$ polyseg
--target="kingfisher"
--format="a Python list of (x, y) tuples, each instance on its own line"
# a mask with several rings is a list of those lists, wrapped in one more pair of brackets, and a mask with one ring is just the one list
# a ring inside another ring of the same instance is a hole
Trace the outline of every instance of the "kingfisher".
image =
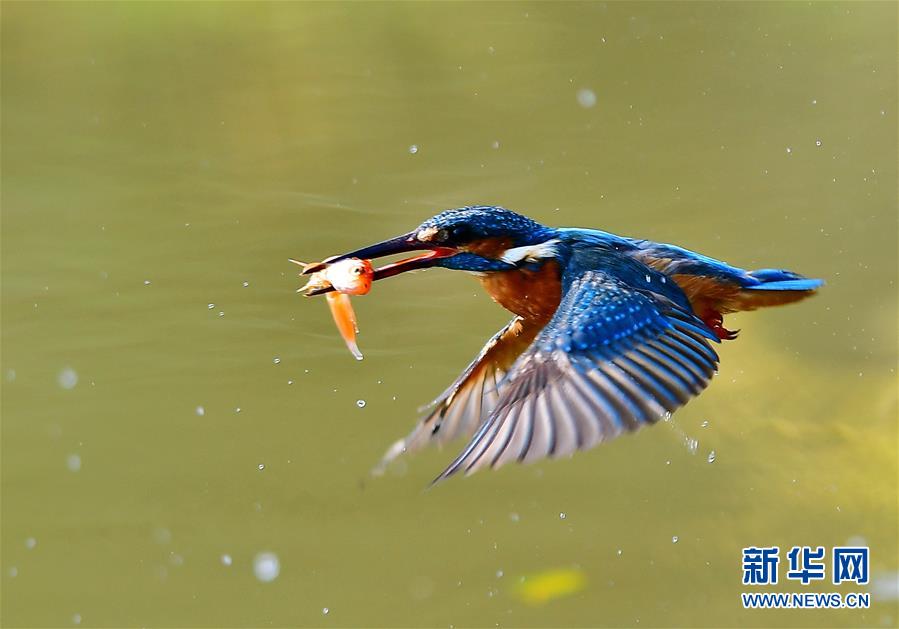
[[(719, 359), (715, 346), (738, 335), (724, 326), (725, 314), (792, 303), (813, 295), (824, 282), (781, 269), (745, 270), (681, 247), (592, 229), (549, 227), (499, 206), (470, 206), (442, 211), (407, 233), (306, 267), (307, 274), (348, 258), (371, 259), (414, 252), (410, 257), (374, 270), (374, 281), (433, 266), (464, 271), (476, 276), (488, 294), (515, 317), (492, 337), (458, 378), (428, 407), (412, 432), (389, 448), (381, 462), (382, 467), (403, 453), (465, 437), (468, 444), (435, 480), (505, 464), (568, 456), (663, 419), (704, 390), (716, 373)], [(323, 287), (308, 294), (328, 292)]]

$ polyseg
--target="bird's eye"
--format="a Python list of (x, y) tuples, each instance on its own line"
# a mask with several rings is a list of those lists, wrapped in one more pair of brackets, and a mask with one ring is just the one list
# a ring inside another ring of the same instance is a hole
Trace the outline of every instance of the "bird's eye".
[(470, 233), (468, 226), (464, 225), (457, 225), (452, 228), (451, 232), (451, 236), (453, 240), (458, 242), (462, 242), (469, 239)]
[(439, 229), (434, 236), (434, 240), (438, 242), (446, 242), (449, 238), (449, 231), (446, 229)]

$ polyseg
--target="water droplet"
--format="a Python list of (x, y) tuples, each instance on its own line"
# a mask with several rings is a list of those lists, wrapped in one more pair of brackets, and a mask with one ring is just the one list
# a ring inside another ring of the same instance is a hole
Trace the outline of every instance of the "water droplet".
[(709, 426), (709, 422), (708, 420), (704, 420), (701, 424), (702, 429), (703, 428), (707, 428)]
[(686, 446), (689, 453), (695, 455), (699, 444), (697, 439), (689, 437), (686, 437), (684, 442)]
[(224, 317), (225, 313), (223, 311), (219, 311), (218, 316), (220, 317)]
[(676, 536), (672, 536), (672, 543), (677, 543), (679, 539), (679, 537), (675, 535)]
[(205, 409), (202, 405), (195, 407), (195, 411), (196, 415), (200, 416), (204, 416), (205, 414)]
[(243, 287), (249, 287), (250, 283), (248, 281), (244, 281), (242, 284)]
[(504, 571), (500, 569), (496, 571), (496, 577), (498, 578), (502, 578), (504, 575)]
[(709, 452), (707, 459), (708, 463), (713, 463), (716, 459), (716, 454), (715, 450), (713, 450)]
[(172, 535), (170, 530), (163, 527), (158, 527), (153, 532), (153, 537), (155, 542), (161, 545), (164, 545), (170, 543), (172, 539)]
[(274, 357), (273, 360), (273, 364), (277, 365), (281, 363), (281, 359), (278, 357)]
[(72, 617), (72, 623), (76, 625), (80, 625), (82, 621), (82, 617), (79, 613), (75, 613)]
[(792, 154), (792, 148), (787, 146), (786, 151), (788, 154)]
[(499, 149), (500, 147), (500, 142), (497, 140), (496, 140), (492, 142), (491, 147), (494, 149)]
[(77, 373), (72, 367), (66, 367), (60, 371), (57, 377), (57, 381), (60, 387), (67, 390), (73, 389), (78, 383), (79, 378)]
[(143, 284), (146, 286), (149, 286), (151, 283), (151, 281), (149, 280), (144, 280)]
[(254, 573), (257, 579), (263, 582), (270, 582), (276, 579), (280, 572), (280, 563), (276, 554), (271, 552), (261, 552), (254, 557), (253, 564)]
[(567, 517), (566, 513), (562, 512), (559, 514), (559, 518), (563, 520), (567, 518)]
[(516, 512), (512, 512), (508, 515), (511, 521), (516, 523), (520, 521), (520, 515)]
[(616, 552), (616, 555), (620, 557), (622, 554), (624, 552), (620, 549), (619, 548)]
[(215, 308), (215, 304), (213, 303), (209, 303), (207, 306), (207, 308), (211, 310)]
[(418, 153), (419, 149), (418, 145), (413, 144), (409, 146), (408, 151), (409, 153), (414, 155)]
[(822, 142), (820, 139), (816, 139), (815, 143), (817, 147), (818, 147), (822, 146)]
[(356, 406), (359, 408), (364, 408), (366, 405), (366, 401), (361, 399), (360, 399), (356, 401)]
[(30, 550), (34, 549), (37, 545), (37, 541), (34, 537), (30, 537), (25, 540), (25, 547)]
[(257, 466), (260, 471), (261, 471), (265, 469), (265, 464), (261, 463)]
[(580, 106), (584, 108), (591, 108), (595, 106), (597, 102), (597, 98), (595, 92), (590, 89), (584, 88), (579, 90), (576, 95), (577, 101)]
[(232, 557), (228, 554), (223, 554), (220, 559), (221, 559), (221, 563), (225, 566), (231, 566), (232, 564)]
[(69, 454), (66, 459), (66, 465), (69, 470), (73, 472), (78, 472), (81, 468), (82, 463), (81, 458), (78, 454)]
[(323, 615), (327, 615), (330, 613), (330, 609), (327, 607), (323, 607), (322, 609), (322, 613)]
[(240, 413), (242, 409), (240, 408), (242, 407), (236, 407), (235, 409), (235, 413)]

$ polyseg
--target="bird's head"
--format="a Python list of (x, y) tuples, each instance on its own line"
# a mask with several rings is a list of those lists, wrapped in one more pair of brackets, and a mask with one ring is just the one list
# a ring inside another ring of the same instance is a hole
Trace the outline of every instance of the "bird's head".
[(403, 272), (437, 266), (480, 273), (510, 270), (529, 264), (539, 264), (541, 260), (554, 257), (556, 250), (556, 231), (524, 216), (503, 208), (490, 206), (474, 206), (447, 210), (429, 218), (411, 232), (344, 254), (329, 258), (317, 265), (310, 265), (305, 272), (317, 271), (332, 263), (348, 258), (372, 259), (397, 254), (416, 252), (422, 253), (378, 269), (374, 273), (375, 280), (396, 275)]

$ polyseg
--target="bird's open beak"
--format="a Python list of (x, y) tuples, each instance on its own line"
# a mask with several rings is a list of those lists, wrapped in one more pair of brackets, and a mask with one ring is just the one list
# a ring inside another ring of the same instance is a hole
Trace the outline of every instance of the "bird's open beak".
[[(439, 259), (452, 256), (459, 252), (456, 248), (438, 246), (418, 239), (414, 231), (406, 234), (387, 240), (344, 254), (330, 257), (318, 263), (312, 264), (305, 267), (303, 274), (310, 274), (321, 270), (330, 264), (349, 258), (371, 259), (416, 251), (421, 251), (421, 253), (374, 270), (373, 280), (378, 280), (394, 276), (407, 271), (417, 270), (432, 267)], [(334, 288), (322, 288), (309, 291), (307, 295), (315, 295), (330, 292)]]

